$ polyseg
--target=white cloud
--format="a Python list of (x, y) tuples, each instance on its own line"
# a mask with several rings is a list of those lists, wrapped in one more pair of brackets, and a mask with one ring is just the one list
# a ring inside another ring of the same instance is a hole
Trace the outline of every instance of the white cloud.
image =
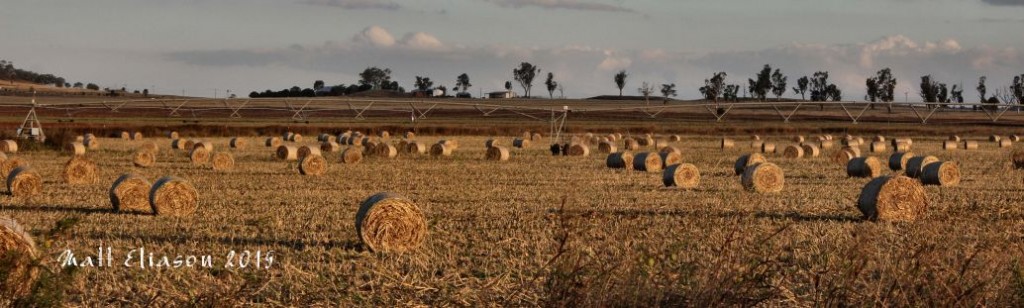
[(439, 39), (432, 35), (422, 32), (417, 32), (413, 33), (407, 33), (400, 42), (403, 45), (413, 49), (422, 50), (439, 50), (444, 48), (444, 46)]
[(588, 2), (573, 0), (484, 0), (502, 7), (514, 8), (533, 7), (537, 7), (547, 9), (559, 9), (574, 10), (593, 11), (616, 12), (635, 12), (635, 11), (621, 6), (602, 3)]
[(377, 47), (389, 47), (395, 44), (395, 39), (388, 31), (381, 27), (377, 26), (369, 26), (353, 37), (353, 42), (368, 44)]
[(337, 7), (352, 10), (365, 10), (369, 9), (386, 10), (398, 10), (402, 8), (399, 4), (390, 1), (376, 0), (302, 0), (301, 3), (312, 5), (319, 5)]

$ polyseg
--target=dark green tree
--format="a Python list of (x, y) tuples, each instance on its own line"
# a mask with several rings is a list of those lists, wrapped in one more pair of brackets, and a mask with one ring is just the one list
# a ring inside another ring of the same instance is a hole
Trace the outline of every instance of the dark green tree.
[(614, 80), (618, 88), (620, 93), (619, 94), (620, 98), (622, 95), (622, 91), (626, 84), (628, 76), (627, 72), (625, 70), (621, 70), (621, 71), (614, 75)]
[(519, 67), (513, 69), (513, 74), (514, 80), (518, 82), (524, 90), (525, 97), (529, 98), (531, 94), (532, 84), (534, 79), (536, 75), (540, 73), (540, 69), (532, 64), (528, 62), (522, 62)]
[(793, 91), (800, 94), (802, 100), (806, 100), (806, 96), (805, 95), (809, 88), (809, 79), (807, 76), (803, 76), (797, 80), (797, 87), (793, 87)]
[(431, 81), (429, 77), (427, 77), (415, 76), (416, 80), (414, 84), (414, 85), (418, 90), (422, 91), (429, 90), (433, 86), (433, 82)]
[[(368, 67), (361, 73), (359, 75), (361, 79), (359, 82), (360, 85), (367, 85), (371, 86), (371, 89), (378, 89), (397, 90), (397, 83), (393, 84), (390, 80), (392, 71), (386, 68), (382, 69), (375, 67)], [(392, 85), (396, 86), (392, 87)]]
[(463, 73), (457, 77), (456, 88), (457, 91), (465, 92), (469, 91), (467, 90), (473, 85), (470, 83), (470, 79), (468, 75), (469, 74)]
[(669, 97), (673, 97), (677, 96), (676, 84), (672, 83), (673, 84), (663, 84), (662, 83), (660, 92), (663, 94), (663, 103), (667, 103)]
[(756, 79), (748, 79), (748, 89), (752, 97), (761, 101), (765, 100), (768, 94), (772, 89), (771, 76), (772, 70), (769, 64), (765, 64), (761, 71), (756, 74)]
[(547, 90), (549, 93), (549, 98), (553, 98), (553, 92), (557, 89), (558, 83), (553, 79), (554, 77), (552, 72), (549, 72), (546, 79), (545, 83)]
[(776, 97), (776, 101), (781, 100), (781, 96), (787, 91), (787, 81), (788, 77), (783, 74), (780, 69), (776, 69), (771, 76), (771, 91)]

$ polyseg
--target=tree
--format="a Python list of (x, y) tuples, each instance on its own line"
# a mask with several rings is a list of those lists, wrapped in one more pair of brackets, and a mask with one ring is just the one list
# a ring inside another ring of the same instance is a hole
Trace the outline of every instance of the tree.
[(97, 91), (101, 90), (99, 89), (101, 88), (97, 85), (93, 83), (89, 83), (86, 85), (86, 89)]
[[(371, 89), (384, 89), (397, 90), (397, 83), (392, 84), (390, 80), (392, 71), (386, 68), (382, 69), (375, 67), (369, 67), (359, 74), (360, 78), (359, 84), (371, 86)], [(396, 86), (392, 87), (392, 85)]]
[(638, 92), (645, 97), (645, 104), (649, 104), (649, 97), (654, 91), (653, 85), (648, 84), (648, 82), (644, 81), (639, 89), (638, 87)]
[[(883, 102), (890, 103), (887, 107), (889, 112), (892, 113), (892, 108), (891, 103), (894, 99), (894, 92), (897, 82), (892, 76), (890, 68), (886, 68), (877, 72), (875, 77), (868, 78), (866, 81), (867, 90), (866, 99), (872, 102), (880, 101)], [(873, 110), (875, 105), (870, 105)]]
[(531, 94), (532, 84), (534, 79), (536, 75), (540, 73), (540, 69), (528, 62), (522, 62), (518, 68), (514, 68), (513, 71), (514, 80), (518, 82), (524, 90), (524, 93), (527, 98), (529, 98)]
[(470, 79), (468, 75), (469, 74), (463, 73), (457, 77), (456, 88), (456, 90), (458, 90), (462, 92), (467, 92), (468, 90), (472, 85), (470, 82)]
[(879, 91), (876, 79), (872, 77), (866, 79), (866, 91), (865, 100), (872, 102), (876, 102), (878, 97), (878, 93)]
[(943, 83), (939, 83), (937, 92), (936, 94), (937, 102), (942, 103), (941, 107), (948, 107), (947, 103), (949, 103), (949, 95), (947, 87), (947, 85)]
[(963, 96), (962, 97), (963, 90), (962, 86), (958, 88), (958, 85), (953, 85), (950, 92), (950, 102), (961, 103), (961, 105), (964, 101)]
[(938, 101), (937, 95), (938, 97), (939, 85), (932, 79), (931, 75), (926, 75), (921, 77), (921, 80), (919, 94), (922, 98), (923, 102), (930, 103), (934, 103)]
[(512, 87), (512, 85), (511, 81), (506, 81), (505, 85), (504, 86), (507, 91), (511, 91)]
[(672, 84), (662, 84), (661, 87), (661, 92), (663, 95), (663, 103), (667, 103), (668, 100), (670, 96), (673, 97), (677, 96), (676, 86), (673, 82)]
[(621, 70), (621, 71), (614, 75), (614, 80), (620, 92), (619, 96), (621, 97), (622, 95), (622, 91), (625, 86), (628, 76), (628, 75), (625, 70)]
[(987, 77), (982, 75), (979, 79), (978, 85), (976, 89), (979, 93), (980, 97), (980, 99), (982, 103), (987, 102), (986, 93), (987, 88), (986, 87), (985, 82), (986, 84)]
[(84, 86), (81, 82), (77, 82), (73, 84), (73, 87), (76, 88), (83, 88)]
[(17, 71), (14, 66), (12, 61), (0, 60), (0, 75), (8, 80), (10, 84), (13, 84), (14, 79), (17, 75)]
[(316, 80), (313, 85), (313, 89), (318, 91), (319, 90), (323, 88), (324, 88), (325, 84), (323, 80)]
[(776, 101), (781, 100), (781, 96), (786, 92), (787, 88), (787, 76), (783, 75), (780, 69), (776, 69), (771, 76), (771, 91), (776, 97)]
[(748, 89), (752, 97), (762, 101), (766, 99), (767, 95), (772, 89), (771, 75), (772, 71), (770, 65), (766, 64), (759, 73), (755, 74), (757, 79), (748, 79)]
[(418, 90), (423, 91), (429, 90), (433, 85), (433, 82), (429, 79), (431, 78), (427, 77), (415, 76), (416, 80), (414, 84), (414, 85)]
[(828, 92), (827, 92), (829, 84), (828, 81), (829, 73), (825, 71), (814, 72), (812, 79), (810, 81), (811, 85), (810, 90), (811, 97), (811, 101), (821, 102), (828, 100)]
[(803, 76), (797, 80), (797, 87), (793, 87), (793, 91), (800, 94), (802, 100), (806, 100), (806, 98), (805, 94), (808, 90), (809, 82), (809, 80), (807, 76)]
[(705, 85), (699, 89), (700, 91), (707, 100), (714, 100), (717, 104), (718, 100), (718, 97), (722, 95), (726, 87), (725, 83), (725, 79), (728, 75), (724, 72), (718, 72), (720, 73), (715, 73), (711, 79), (705, 79)]
[(144, 89), (142, 93), (145, 96), (149, 96), (149, 91), (148, 89)]
[(727, 101), (734, 101), (738, 99), (739, 98), (738, 93), (741, 88), (741, 86), (734, 84), (730, 85), (726, 85), (724, 90), (722, 94), (723, 98)]
[(549, 72), (547, 76), (547, 78), (545, 82), (546, 87), (549, 93), (549, 98), (553, 98), (553, 92), (557, 89), (558, 83), (553, 80), (554, 76), (553, 77), (553, 73)]
[(1018, 104), (1024, 104), (1024, 73), (1019, 76), (1014, 76), (1013, 81), (1011, 84), (1010, 90), (1013, 96)]
[(834, 84), (829, 84), (826, 88), (826, 98), (832, 101), (841, 101), (842, 99), (842, 93), (840, 89)]

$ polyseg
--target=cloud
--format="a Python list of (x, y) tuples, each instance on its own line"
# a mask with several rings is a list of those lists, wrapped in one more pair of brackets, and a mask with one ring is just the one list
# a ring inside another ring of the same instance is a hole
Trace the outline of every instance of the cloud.
[(574, 0), (484, 0), (502, 7), (512, 8), (537, 7), (547, 9), (560, 9), (573, 10), (592, 11), (615, 12), (635, 12), (634, 10), (615, 5), (601, 3), (585, 2)]
[(422, 32), (417, 32), (413, 33), (407, 33), (400, 42), (401, 44), (410, 48), (422, 50), (439, 50), (444, 48), (444, 46), (439, 39), (432, 35)]
[(982, 2), (992, 5), (1003, 6), (1024, 6), (1024, 1), (1020, 0), (982, 0)]
[(389, 47), (394, 45), (396, 41), (394, 37), (384, 28), (377, 26), (370, 26), (354, 36), (351, 40), (357, 43), (367, 44), (371, 46), (380, 47)]
[(300, 3), (312, 5), (318, 5), (336, 7), (352, 10), (369, 10), (373, 9), (380, 10), (387, 10), (391, 11), (398, 10), (402, 8), (399, 4), (394, 2), (381, 0), (302, 0)]

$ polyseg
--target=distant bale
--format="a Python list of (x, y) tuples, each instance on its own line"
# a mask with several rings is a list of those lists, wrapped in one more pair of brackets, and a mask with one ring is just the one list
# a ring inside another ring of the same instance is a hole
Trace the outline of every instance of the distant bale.
[(509, 151), (507, 148), (499, 146), (491, 146), (487, 151), (485, 157), (487, 160), (498, 161), (507, 161), (510, 156)]
[(946, 141), (944, 141), (942, 146), (943, 150), (952, 151), (950, 150), (955, 150), (959, 147), (957, 141), (949, 140)]
[(290, 135), (288, 141), (297, 142), (302, 142), (303, 140), (303, 136), (300, 134), (295, 133), (295, 134)]
[(926, 212), (928, 205), (927, 195), (924, 188), (919, 182), (904, 176), (886, 176), (877, 178), (865, 185), (858, 199), (857, 207), (863, 215), (864, 219), (874, 221), (914, 221)]
[(322, 175), (326, 172), (327, 166), (327, 161), (323, 156), (319, 155), (308, 155), (301, 159), (299, 163), (299, 168), (300, 174), (304, 175), (308, 175), (317, 176)]
[(619, 138), (614, 134), (608, 134), (605, 138), (610, 142), (615, 142), (619, 140)]
[(202, 147), (197, 147), (191, 151), (189, 156), (191, 162), (195, 165), (202, 165), (208, 163), (210, 159), (210, 151), (206, 150), (206, 148)]
[(990, 135), (989, 140), (991, 142), (998, 142), (1002, 139), (1001, 136), (995, 135)]
[(410, 131), (406, 132), (404, 135), (405, 140), (406, 139), (410, 139), (410, 140), (415, 138), (416, 134), (414, 132)]
[(680, 155), (684, 154), (683, 153), (682, 150), (677, 147), (673, 146), (666, 146), (659, 149), (660, 154), (661, 153), (670, 153), (668, 152), (676, 153)]
[(887, 149), (886, 143), (881, 141), (876, 141), (869, 144), (869, 151), (873, 153), (876, 153), (885, 152)]
[(397, 194), (385, 192), (373, 195), (360, 204), (355, 221), (357, 233), (361, 241), (370, 251), (386, 253), (402, 253), (415, 250), (420, 247), (428, 235), (428, 229), (425, 217), (417, 205), (410, 200)]
[(905, 142), (906, 141), (902, 141), (896, 143), (893, 149), (893, 151), (898, 152), (905, 152), (910, 151), (911, 147), (911, 143)]
[(762, 138), (758, 135), (752, 135), (751, 138), (752, 141), (760, 141), (761, 139)]
[(198, 209), (199, 201), (198, 193), (193, 185), (181, 178), (166, 176), (155, 182), (151, 188), (149, 201), (154, 214), (160, 216), (186, 216), (191, 215)]
[(185, 141), (184, 139), (173, 139), (171, 142), (171, 149), (177, 150), (181, 150), (184, 149), (184, 145)]
[(751, 153), (739, 157), (735, 163), (734, 170), (736, 175), (742, 175), (747, 167), (760, 163), (767, 162), (767, 159), (762, 154), (758, 153)]
[(889, 159), (889, 168), (894, 171), (905, 170), (908, 162), (910, 158), (914, 157), (915, 154), (912, 152), (896, 152), (891, 155)]
[(760, 140), (753, 140), (755, 141), (751, 141), (750, 147), (759, 151), (762, 149), (764, 142)]
[(143, 177), (131, 174), (123, 174), (112, 185), (109, 192), (109, 196), (114, 212), (129, 211), (149, 212), (153, 210), (149, 204), (149, 193), (152, 186), (150, 182)]
[(327, 133), (322, 133), (318, 135), (317, 136), (317, 140), (318, 142), (333, 141), (337, 139), (335, 139), (336, 137), (335, 136)]
[(243, 149), (247, 146), (247, 142), (245, 138), (237, 137), (235, 137), (230, 140), (229, 146), (230, 148), (239, 149)]
[(928, 156), (916, 156), (911, 158), (907, 161), (906, 168), (906, 175), (911, 178), (918, 178), (922, 175), (924, 168), (930, 164), (934, 163), (939, 162), (938, 158), (934, 156), (926, 155)]
[(499, 141), (495, 139), (488, 139), (485, 143), (485, 148), (490, 148), (493, 146), (495, 146), (500, 145), (500, 141)]
[(132, 140), (142, 140), (143, 138), (143, 134), (140, 132), (135, 132), (132, 136)]
[(1007, 138), (1011, 141), (1014, 142), (1020, 142), (1020, 138), (1021, 139), (1018, 135), (1011, 135)]
[(137, 150), (133, 155), (132, 162), (137, 167), (146, 168), (150, 167), (154, 165), (156, 160), (156, 156), (153, 152), (141, 150)]
[(410, 142), (407, 146), (407, 152), (413, 154), (423, 154), (427, 153), (428, 149), (428, 148), (425, 143), (418, 142), (412, 141), (414, 142)]
[(94, 137), (95, 138), (85, 138), (83, 142), (84, 145), (89, 149), (98, 149), (100, 145), (99, 141)]
[(979, 146), (977, 141), (970, 141), (966, 140), (962, 142), (962, 148), (966, 150), (974, 150), (978, 149)]
[(65, 182), (71, 185), (84, 185), (97, 183), (99, 179), (99, 169), (96, 163), (89, 159), (83, 156), (74, 156), (65, 164), (62, 175)]
[(131, 139), (131, 135), (130, 132), (126, 131), (122, 131), (120, 134), (120, 138), (123, 140), (129, 140)]
[(530, 138), (531, 141), (541, 141), (543, 137), (542, 136), (540, 133), (533, 133), (531, 137)]
[(906, 146), (912, 146), (913, 142), (913, 139), (909, 138), (894, 138), (890, 140), (891, 144), (894, 148), (898, 147), (899, 142), (900, 143), (906, 143)]
[(7, 153), (17, 153), (18, 151), (18, 145), (16, 141), (12, 140), (3, 140), (1, 141), (0, 142), (0, 152)]
[[(632, 170), (633, 166), (634, 156), (629, 152), (618, 152), (609, 154), (606, 160), (606, 167), (614, 169), (623, 169)], [(1024, 154), (1021, 155), (1024, 157)], [(1024, 159), (1021, 160), (1024, 161)]]
[(680, 142), (681, 140), (681, 136), (677, 135), (670, 135), (668, 139), (669, 142)]
[(831, 149), (833, 146), (833, 141), (829, 140), (823, 140), (819, 142), (819, 147), (824, 150), (827, 149)]
[(298, 159), (300, 160), (310, 155), (322, 155), (321, 149), (320, 148), (316, 146), (311, 146), (305, 145), (300, 147), (299, 147), (296, 153)]
[(954, 186), (958, 185), (961, 179), (961, 174), (959, 169), (959, 165), (955, 162), (945, 161), (939, 161), (925, 166), (921, 176), (921, 182), (926, 185), (950, 186)]
[(530, 131), (526, 131), (521, 134), (522, 139), (530, 139), (532, 135)]
[(660, 149), (668, 146), (668, 141), (663, 139), (656, 139), (654, 143), (654, 148), (656, 149)]
[(180, 138), (180, 134), (176, 131), (172, 131), (168, 133), (169, 140), (170, 139), (178, 139)]
[[(19, 157), (10, 157), (8, 158), (0, 159), (0, 177), (5, 178), (15, 169), (21, 167), (25, 166), (29, 166), (28, 162)], [(4, 158), (1, 155), (0, 158)]]
[(820, 149), (815, 145), (811, 143), (804, 143), (800, 145), (803, 151), (805, 157), (818, 157), (820, 154)]
[(804, 150), (801, 146), (795, 145), (789, 145), (784, 149), (783, 153), (783, 157), (791, 159), (795, 159), (802, 158), (804, 155)]
[(627, 138), (623, 139), (623, 149), (627, 151), (635, 151), (640, 149), (640, 145), (638, 141), (636, 139), (630, 138)]
[(359, 147), (349, 147), (341, 153), (340, 161), (345, 164), (355, 164), (361, 161), (363, 157), (362, 153), (362, 149)]
[(7, 188), (12, 197), (20, 198), (23, 197), (32, 197), (41, 194), (43, 190), (43, 181), (39, 174), (29, 166), (21, 166), (12, 170), (7, 176)]
[(22, 297), (30, 294), (39, 276), (39, 271), (42, 266), (37, 265), (39, 254), (32, 238), (24, 229), (24, 228), (13, 219), (4, 217), (0, 219), (0, 257), (3, 261), (0, 265), (0, 290), (0, 299), (12, 299)]
[(665, 169), (662, 176), (664, 185), (667, 187), (677, 187), (687, 189), (691, 189), (697, 187), (700, 181), (700, 174), (699, 170), (695, 165), (687, 163), (683, 163), (681, 164), (674, 164)]
[(617, 148), (613, 143), (609, 141), (605, 141), (598, 144), (598, 151), (602, 153), (612, 153), (617, 152)]
[(771, 154), (777, 153), (776, 152), (776, 145), (773, 143), (763, 143), (761, 147), (761, 149), (762, 153)]
[(662, 162), (663, 168), (666, 167), (683, 163), (683, 158), (680, 152), (668, 151), (662, 151), (658, 153)]
[(1010, 154), (1010, 159), (1015, 169), (1024, 169), (1024, 150), (1015, 150)]
[(277, 147), (276, 152), (276, 157), (281, 160), (290, 161), (294, 161), (298, 160), (298, 148), (288, 145), (282, 145)]
[(193, 148), (193, 149), (202, 147), (203, 148), (210, 152), (214, 151), (214, 146), (212, 142), (206, 141), (198, 141), (194, 143)]
[(649, 137), (635, 137), (634, 140), (636, 140), (637, 144), (640, 146), (650, 146), (654, 144), (654, 142), (653, 138)]
[(182, 150), (187, 151), (192, 151), (197, 143), (202, 142), (199, 140), (191, 139), (187, 139), (184, 144)]
[(764, 162), (747, 167), (741, 178), (741, 182), (745, 189), (759, 193), (776, 193), (781, 192), (784, 186), (785, 178), (783, 170), (775, 164)]
[(837, 164), (845, 165), (851, 160), (860, 156), (858, 153), (854, 152), (854, 148), (845, 147), (841, 149), (833, 154), (832, 159)]
[(633, 161), (633, 170), (651, 172), (657, 172), (662, 171), (663, 167), (663, 163), (660, 156), (658, 153), (652, 152), (643, 152), (635, 154)]
[(84, 139), (96, 139), (96, 136), (92, 133), (88, 133), (84, 134)]
[(321, 143), (320, 148), (321, 152), (326, 153), (331, 153), (340, 151), (340, 147), (341, 147), (338, 143), (331, 141), (326, 141)]
[(870, 157), (857, 157), (850, 160), (847, 165), (847, 175), (850, 177), (862, 177), (873, 178), (881, 176), (883, 167), (881, 161), (875, 157), (868, 156)]
[(382, 144), (374, 140), (364, 139), (364, 141), (362, 144), (364, 150), (364, 154), (368, 156), (371, 156), (376, 154), (378, 145)]
[(382, 131), (378, 133), (378, 136), (383, 139), (385, 139), (385, 140), (390, 138), (390, 134), (388, 131), (384, 130), (382, 130)]
[(951, 135), (950, 137), (949, 135), (948, 141), (953, 141), (954, 143), (954, 144), (961, 141), (961, 137), (957, 135)]
[(513, 140), (513, 147), (520, 148), (529, 148), (531, 140), (529, 139), (523, 139), (517, 138)]
[(266, 139), (265, 144), (266, 147), (270, 147), (275, 148), (279, 147), (282, 143), (281, 139), (277, 137), (271, 137)]
[(880, 135), (876, 135), (872, 140), (874, 142), (880, 142), (884, 144), (886, 142), (886, 138), (884, 136)]
[(1010, 139), (1006, 138), (1003, 138), (998, 142), (999, 148), (1008, 148), (1012, 147), (1013, 143)]
[(796, 143), (800, 143), (805, 142), (805, 137), (801, 135), (797, 135), (792, 138), (792, 141)]
[(386, 158), (393, 158), (397, 157), (398, 153), (397, 148), (390, 144), (386, 143), (383, 143), (375, 147), (375, 152), (374, 152), (377, 157)]
[(65, 150), (73, 155), (77, 156), (80, 155), (84, 155), (86, 152), (86, 146), (81, 142), (71, 142), (66, 145)]
[(235, 163), (233, 156), (228, 152), (217, 152), (212, 155), (211, 164), (212, 169), (216, 171), (228, 171), (234, 169)]
[(430, 155), (435, 157), (442, 156), (451, 156), (452, 152), (452, 148), (441, 143), (437, 143), (437, 144), (432, 145), (430, 149)]
[(722, 138), (720, 142), (720, 148), (723, 149), (733, 148), (735, 145), (733, 140), (728, 138)]
[(566, 154), (568, 156), (589, 156), (590, 151), (588, 146), (584, 144), (572, 144), (567, 147)]

